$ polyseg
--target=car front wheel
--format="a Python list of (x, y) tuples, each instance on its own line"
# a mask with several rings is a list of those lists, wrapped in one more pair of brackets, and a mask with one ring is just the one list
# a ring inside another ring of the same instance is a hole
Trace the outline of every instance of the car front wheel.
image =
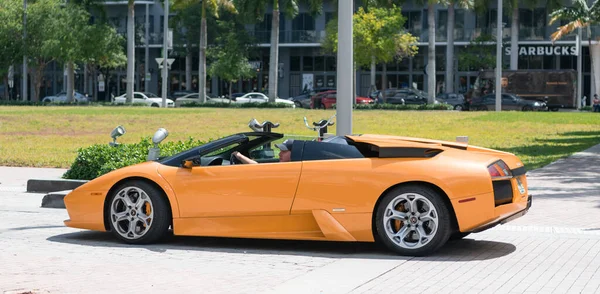
[(463, 110), (463, 106), (459, 104), (454, 106), (454, 110), (461, 111)]
[(171, 221), (171, 213), (162, 192), (153, 186), (143, 181), (130, 181), (119, 186), (111, 198), (107, 208), (109, 215), (109, 221), (111, 230), (116, 237), (127, 243), (136, 244), (146, 244), (156, 242), (167, 234)]
[(378, 239), (390, 249), (402, 255), (421, 256), (435, 252), (447, 242), (451, 232), (450, 213), (439, 193), (425, 186), (413, 185), (399, 187), (386, 194), (376, 209), (376, 228)]

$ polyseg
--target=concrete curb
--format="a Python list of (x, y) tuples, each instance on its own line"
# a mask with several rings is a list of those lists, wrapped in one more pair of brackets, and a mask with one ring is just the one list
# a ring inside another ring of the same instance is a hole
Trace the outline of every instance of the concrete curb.
[(62, 208), (62, 209), (66, 208), (64, 202), (64, 198), (67, 194), (71, 192), (73, 190), (67, 190), (63, 191), (53, 192), (48, 194), (43, 197), (41, 207), (44, 208)]
[(46, 193), (55, 192), (59, 191), (72, 190), (88, 182), (87, 180), (79, 180), (57, 179), (29, 179), (27, 183), (27, 192), (36, 193)]

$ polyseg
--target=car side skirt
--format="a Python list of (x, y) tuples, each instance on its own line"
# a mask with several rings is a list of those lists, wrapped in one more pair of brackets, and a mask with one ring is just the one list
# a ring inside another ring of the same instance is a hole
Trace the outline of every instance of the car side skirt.
[(309, 213), (287, 215), (265, 216), (223, 217), (193, 218), (177, 218), (173, 220), (174, 235), (198, 236), (233, 237), (244, 238), (277, 239), (311, 240), (334, 241), (362, 241), (366, 242), (373, 241), (371, 229), (371, 213), (346, 214), (331, 214), (324, 210), (314, 210)]

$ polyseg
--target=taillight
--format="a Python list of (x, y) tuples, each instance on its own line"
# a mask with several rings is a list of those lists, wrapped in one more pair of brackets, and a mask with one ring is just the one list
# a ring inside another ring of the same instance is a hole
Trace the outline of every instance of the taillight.
[(501, 160), (499, 160), (488, 166), (488, 171), (491, 177), (494, 178), (498, 178), (503, 177), (501, 178), (508, 177), (512, 177), (512, 174), (509, 167), (506, 164), (506, 163)]

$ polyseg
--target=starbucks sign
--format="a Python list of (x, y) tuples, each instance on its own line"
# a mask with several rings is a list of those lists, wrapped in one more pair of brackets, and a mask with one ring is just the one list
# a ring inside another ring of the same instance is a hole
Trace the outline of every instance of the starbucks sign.
[[(577, 56), (577, 46), (519, 46), (518, 51), (520, 56), (545, 56), (543, 55), (550, 56), (554, 55), (557, 56)], [(512, 52), (511, 47), (507, 46), (505, 49), (505, 54), (510, 56)]]

